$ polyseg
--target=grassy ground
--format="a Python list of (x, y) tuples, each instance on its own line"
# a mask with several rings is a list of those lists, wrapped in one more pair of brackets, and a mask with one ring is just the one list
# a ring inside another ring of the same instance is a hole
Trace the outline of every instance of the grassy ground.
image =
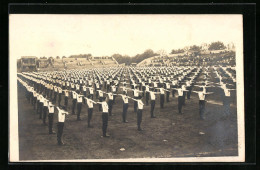
[[(83, 159), (102, 159), (125, 158), (153, 158), (187, 157), (196, 156), (200, 157), (209, 156), (236, 156), (238, 153), (236, 103), (231, 103), (231, 116), (224, 116), (218, 88), (213, 88), (214, 94), (208, 97), (209, 102), (206, 105), (206, 120), (199, 120), (199, 112), (198, 97), (196, 93), (192, 93), (190, 100), (186, 100), (186, 104), (183, 108), (184, 115), (178, 114), (177, 103), (177, 98), (170, 96), (170, 102), (165, 104), (163, 109), (159, 109), (159, 98), (157, 98), (155, 112), (157, 118), (153, 119), (150, 118), (150, 106), (144, 106), (142, 127), (145, 131), (137, 132), (136, 114), (133, 110), (133, 102), (130, 100), (127, 116), (128, 124), (122, 123), (122, 111), (123, 107), (121, 97), (117, 97), (115, 105), (113, 107), (113, 112), (114, 116), (109, 116), (108, 131), (110, 138), (101, 138), (102, 132), (101, 125), (102, 127), (101, 114), (98, 110), (98, 106), (94, 107), (92, 122), (93, 128), (87, 128), (87, 106), (83, 104), (81, 116), (82, 121), (76, 121), (76, 115), (68, 115), (65, 123), (63, 136), (64, 146), (57, 146), (56, 135), (49, 135), (47, 126), (42, 125), (42, 121), (25, 98), (24, 94), (18, 88), (19, 114), (19, 152), (20, 160), (50, 160)], [(54, 130), (56, 131), (57, 114), (55, 114), (54, 121)], [(121, 147), (126, 150), (120, 151)], [(70, 99), (69, 104), (72, 103)]]

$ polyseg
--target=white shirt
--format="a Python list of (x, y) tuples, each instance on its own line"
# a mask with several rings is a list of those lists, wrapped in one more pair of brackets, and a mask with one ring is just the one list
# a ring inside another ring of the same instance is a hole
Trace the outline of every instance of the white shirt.
[(93, 94), (93, 88), (91, 86), (89, 89), (90, 94)]
[(108, 104), (106, 102), (102, 102), (102, 109), (104, 113), (108, 113)]
[(149, 86), (147, 84), (145, 87), (145, 91), (149, 91)]
[(135, 89), (134, 92), (134, 97), (138, 97), (139, 94), (137, 89)]
[(37, 94), (36, 95), (37, 100), (40, 100), (40, 96), (41, 95)]
[(112, 92), (115, 92), (116, 91), (116, 87), (115, 86), (111, 86)]
[(58, 89), (55, 85), (54, 87), (54, 91), (57, 92), (58, 90)]
[(164, 91), (164, 89), (162, 88), (160, 88), (160, 94), (165, 94)]
[(142, 110), (144, 105), (142, 101), (140, 100), (138, 100), (137, 104), (138, 102), (138, 109)]
[(166, 89), (170, 89), (170, 84), (168, 83), (166, 83)]
[(66, 91), (64, 91), (66, 97), (70, 96), (69, 95), (69, 93), (66, 89)]
[(80, 103), (82, 102), (82, 95), (79, 95), (78, 93), (77, 98), (77, 102)]
[(109, 100), (113, 100), (113, 93), (108, 93)]
[(44, 101), (44, 98), (41, 94), (39, 98), (41, 100), (39, 101), (43, 103)]
[(62, 93), (62, 88), (59, 87), (58, 90), (59, 93)]
[(85, 90), (86, 92), (86, 86), (85, 85), (82, 87), (84, 92)]
[(78, 91), (80, 87), (77, 83), (76, 88)]
[(89, 99), (87, 99), (87, 102), (88, 108), (93, 108), (93, 102)]
[(48, 105), (49, 114), (50, 113), (54, 113), (54, 106), (52, 105), (53, 106)]
[(99, 91), (99, 96), (102, 97), (103, 97), (103, 92), (101, 91)]
[(48, 100), (46, 99), (44, 99), (43, 105), (46, 106), (48, 106)]
[(225, 96), (229, 97), (230, 95), (230, 91), (228, 89), (224, 89)]
[(181, 89), (176, 90), (178, 91), (178, 96), (183, 96), (183, 90)]
[(65, 113), (68, 113), (66, 112), (65, 111), (58, 108), (58, 122), (64, 122), (65, 120)]
[(186, 86), (184, 85), (182, 85), (182, 90), (186, 90)]
[(150, 92), (150, 94), (151, 100), (155, 100), (156, 96), (155, 97), (155, 92)]
[(128, 103), (128, 97), (126, 95), (122, 95), (123, 102), (126, 104)]
[(77, 93), (73, 91), (72, 94), (73, 99), (76, 99), (77, 97)]
[(126, 87), (124, 85), (122, 88), (122, 91), (126, 91)]
[(203, 92), (199, 92), (198, 94), (199, 98), (199, 100), (205, 100), (205, 94)]

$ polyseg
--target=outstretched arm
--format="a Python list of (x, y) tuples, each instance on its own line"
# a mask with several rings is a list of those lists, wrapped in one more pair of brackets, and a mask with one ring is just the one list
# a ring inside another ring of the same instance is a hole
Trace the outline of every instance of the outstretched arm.
[(129, 99), (131, 99), (135, 101), (138, 101), (136, 99), (129, 97)]

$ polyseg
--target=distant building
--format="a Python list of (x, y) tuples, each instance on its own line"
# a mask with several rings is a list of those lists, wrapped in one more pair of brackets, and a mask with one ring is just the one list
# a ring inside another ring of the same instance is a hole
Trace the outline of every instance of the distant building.
[(44, 68), (48, 67), (50, 62), (49, 61), (48, 59), (38, 59), (37, 62), (37, 67), (40, 68)]
[(34, 56), (22, 56), (20, 62), (20, 70), (23, 71), (35, 71), (36, 69), (36, 61), (38, 59)]

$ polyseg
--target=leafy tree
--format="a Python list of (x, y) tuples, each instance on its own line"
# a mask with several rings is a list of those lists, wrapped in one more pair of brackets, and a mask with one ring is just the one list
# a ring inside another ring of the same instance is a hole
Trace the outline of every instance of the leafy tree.
[(125, 63), (126, 65), (130, 65), (132, 63), (138, 63), (144, 60), (144, 59), (152, 57), (157, 55), (159, 54), (154, 53), (153, 50), (149, 49), (147, 50), (143, 53), (142, 54), (138, 54), (132, 57), (126, 55), (122, 56), (121, 54), (113, 54), (112, 57), (120, 64)]
[(132, 58), (132, 63), (138, 63), (144, 60), (145, 59), (158, 55), (158, 54), (153, 52), (153, 50), (149, 49), (147, 50), (143, 53), (142, 54), (138, 54)]
[(84, 54), (74, 55), (70, 55), (69, 58), (87, 58), (92, 57), (92, 54), (88, 53), (90, 54)]
[(209, 47), (209, 50), (221, 50), (226, 48), (224, 44), (223, 43), (223, 42), (218, 41), (216, 42), (212, 42)]
[(176, 54), (185, 52), (185, 50), (184, 49), (180, 49), (174, 50), (174, 48), (171, 52), (171, 54)]
[(202, 48), (196, 45), (192, 45), (194, 46), (191, 46), (189, 50), (199, 52), (201, 49)]

